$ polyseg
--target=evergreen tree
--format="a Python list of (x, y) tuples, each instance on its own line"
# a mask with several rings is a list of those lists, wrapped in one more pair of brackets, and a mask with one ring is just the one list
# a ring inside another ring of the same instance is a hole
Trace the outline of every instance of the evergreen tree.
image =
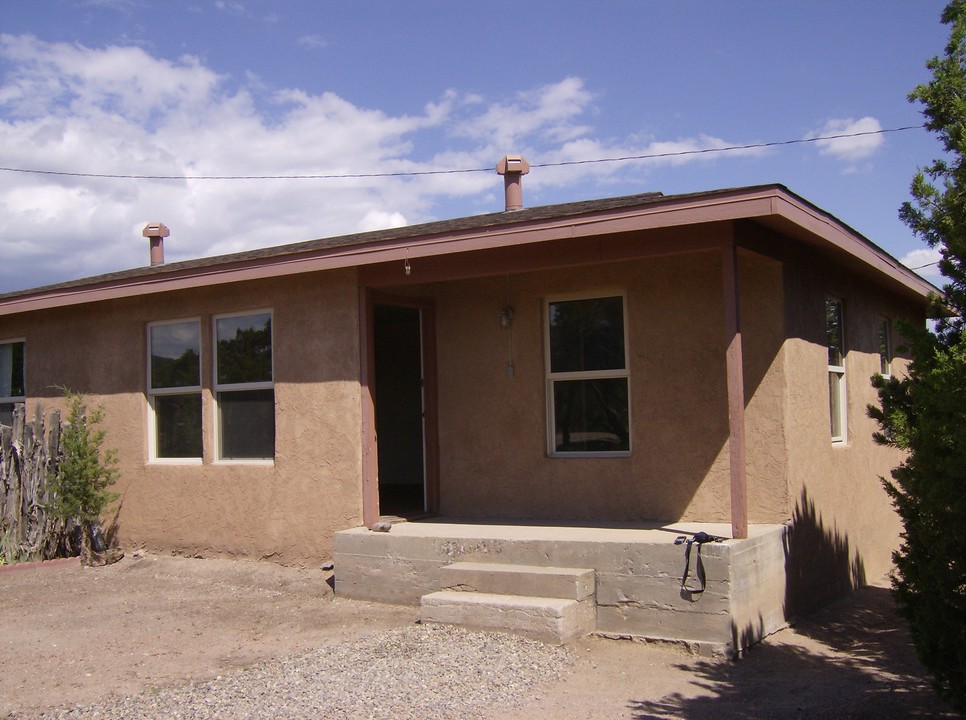
[(61, 437), (62, 457), (48, 489), (49, 494), (48, 509), (55, 517), (74, 520), (80, 526), (82, 535), (81, 562), (86, 565), (92, 564), (91, 545), (92, 532), (104, 509), (119, 496), (109, 490), (117, 478), (116, 450), (102, 450), (106, 432), (102, 429), (93, 429), (103, 418), (102, 408), (87, 410), (84, 396), (65, 389), (69, 415)]
[(939, 137), (945, 153), (915, 175), (911, 189), (912, 200), (903, 204), (899, 217), (930, 247), (941, 250), (940, 271), (946, 279), (943, 298), (934, 299), (933, 315), (938, 318), (935, 334), (924, 328), (904, 327), (912, 360), (905, 378), (875, 378), (881, 407), (870, 407), (870, 414), (881, 426), (876, 441), (907, 451), (906, 460), (892, 472), (892, 480), (884, 482), (904, 525), (900, 547), (894, 555), (893, 589), (899, 610), (908, 622), (920, 659), (932, 675), (936, 689), (959, 710), (966, 710), (966, 342), (963, 325), (966, 308), (966, 67), (966, 0), (952, 0), (943, 11), (942, 22), (950, 26), (950, 37), (944, 55), (926, 63), (933, 78), (910, 93), (910, 101), (922, 103), (925, 127)]

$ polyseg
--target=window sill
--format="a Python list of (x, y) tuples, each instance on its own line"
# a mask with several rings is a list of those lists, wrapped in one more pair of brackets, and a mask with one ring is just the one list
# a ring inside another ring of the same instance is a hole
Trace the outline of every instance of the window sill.
[(552, 459), (580, 459), (603, 458), (627, 458), (631, 457), (631, 452), (625, 452), (592, 452), (570, 453), (561, 453), (557, 452), (549, 453), (548, 457)]
[(223, 458), (214, 461), (213, 465), (242, 465), (265, 466), (274, 466), (275, 462), (272, 458), (259, 459), (233, 458)]

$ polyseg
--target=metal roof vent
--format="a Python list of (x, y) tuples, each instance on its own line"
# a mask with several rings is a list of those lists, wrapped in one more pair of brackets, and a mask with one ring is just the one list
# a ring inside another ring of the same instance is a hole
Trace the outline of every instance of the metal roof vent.
[(522, 175), (527, 174), (531, 167), (521, 155), (506, 155), (498, 162), (496, 168), (497, 173), (504, 176), (505, 192), (505, 210), (510, 211), (522, 209)]
[(168, 228), (162, 223), (152, 223), (145, 226), (142, 232), (142, 236), (150, 239), (150, 262), (152, 266), (164, 264), (164, 257), (163, 238), (169, 236), (170, 232)]

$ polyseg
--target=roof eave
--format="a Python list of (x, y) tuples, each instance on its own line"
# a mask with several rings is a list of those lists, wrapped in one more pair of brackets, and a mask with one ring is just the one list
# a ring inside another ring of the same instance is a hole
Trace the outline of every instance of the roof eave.
[(641, 195), (517, 211), (451, 221), (305, 243), (137, 270), (0, 297), (0, 315), (220, 284), (448, 254), (581, 237), (712, 222), (770, 218), (788, 224), (802, 240), (834, 248), (853, 257), (911, 293), (924, 298), (939, 291), (858, 233), (779, 184), (673, 196)]

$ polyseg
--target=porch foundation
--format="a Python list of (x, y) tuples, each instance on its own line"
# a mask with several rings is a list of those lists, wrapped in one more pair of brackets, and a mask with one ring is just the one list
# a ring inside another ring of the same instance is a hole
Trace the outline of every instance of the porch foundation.
[[(724, 524), (686, 523), (633, 527), (590, 527), (494, 524), (448, 521), (425, 521), (394, 523), (389, 532), (374, 532), (361, 527), (335, 533), (334, 546), (336, 592), (344, 597), (418, 606), (423, 597), (448, 587), (443, 568), (461, 562), (564, 568), (592, 568), (596, 576), (595, 633), (609, 636), (677, 642), (690, 645), (705, 654), (736, 654), (786, 625), (785, 606), (785, 525), (750, 525), (746, 539), (707, 543), (691, 547), (691, 581), (682, 588), (686, 545), (674, 543), (675, 539), (702, 531), (715, 536), (730, 536), (731, 527)], [(707, 581), (703, 592), (695, 592), (698, 555)]]

